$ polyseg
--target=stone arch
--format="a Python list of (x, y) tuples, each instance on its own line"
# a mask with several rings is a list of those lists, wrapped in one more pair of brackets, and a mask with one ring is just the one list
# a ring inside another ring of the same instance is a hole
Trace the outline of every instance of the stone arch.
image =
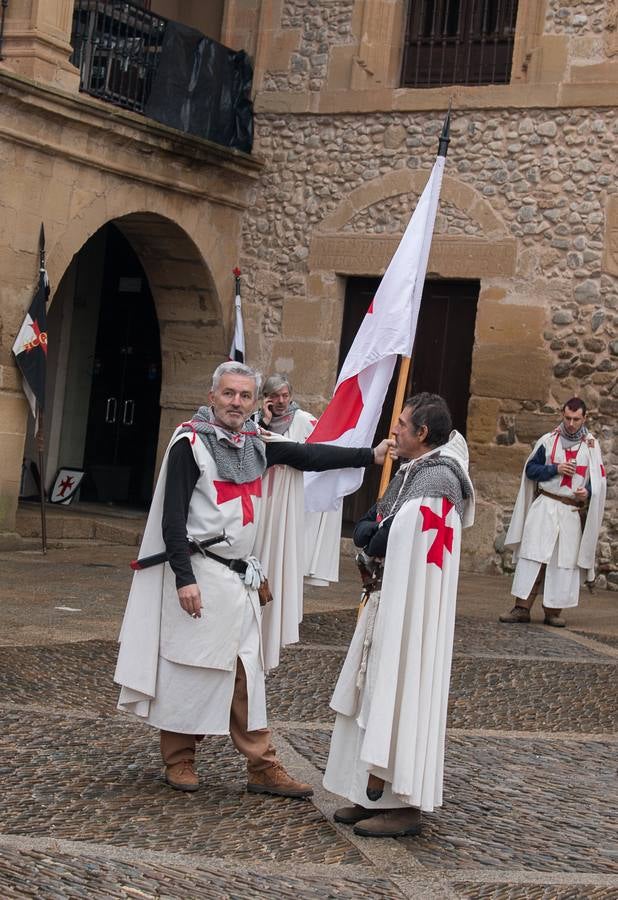
[[(340, 204), (337, 209), (323, 220), (316, 230), (317, 233), (341, 231), (346, 224), (359, 212), (376, 203), (398, 195), (409, 193), (420, 195), (428, 180), (429, 172), (423, 169), (411, 170), (407, 169), (394, 171), (360, 186), (351, 192)], [(467, 214), (480, 228), (485, 238), (490, 239), (505, 237), (509, 234), (507, 226), (488, 201), (475, 189), (451, 176), (445, 175), (442, 182), (441, 201), (451, 204)]]
[(57, 287), (75, 256), (94, 234), (109, 223), (114, 224), (128, 241), (139, 258), (148, 280), (159, 323), (162, 362), (161, 415), (157, 457), (159, 461), (174, 426), (186, 417), (187, 412), (204, 403), (209, 389), (211, 372), (227, 355), (224, 315), (216, 278), (208, 261), (208, 248), (219, 248), (221, 237), (205, 216), (199, 220), (189, 204), (178, 204), (174, 221), (169, 216), (169, 198), (165, 198), (159, 209), (150, 194), (147, 202), (141, 191), (119, 190), (93, 199), (73, 217), (56, 242), (48, 246), (48, 269), (52, 286)]

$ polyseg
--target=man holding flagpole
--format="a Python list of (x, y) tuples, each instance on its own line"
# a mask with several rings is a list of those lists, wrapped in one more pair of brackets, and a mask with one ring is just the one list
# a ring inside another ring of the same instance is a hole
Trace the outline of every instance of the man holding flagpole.
[(468, 455), (464, 438), (451, 428), (451, 417), (445, 401), (439, 395), (424, 393), (408, 399), (394, 429), (395, 457), (405, 460), (384, 495), (355, 527), (354, 542), (362, 550), (357, 558), (366, 589), (362, 610), (330, 705), (337, 713), (323, 786), (353, 803), (336, 811), (335, 821), (354, 826), (355, 833), (370, 837), (415, 835), (421, 831), (421, 810), (431, 811), (441, 805), (446, 724), (462, 526), (472, 525), (475, 495), (467, 473)]

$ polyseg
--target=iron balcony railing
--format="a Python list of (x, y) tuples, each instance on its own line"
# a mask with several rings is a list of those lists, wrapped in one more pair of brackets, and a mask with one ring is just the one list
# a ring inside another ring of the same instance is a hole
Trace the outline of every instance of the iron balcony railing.
[(517, 11), (517, 0), (426, 0), (410, 0), (403, 59), (402, 86), (421, 88), (453, 84), (475, 85), (509, 83), (511, 74), (511, 66)]
[(98, 0), (76, 0), (74, 7), (72, 38), (73, 54), (70, 61), (80, 70), (80, 90), (116, 105), (142, 113), (148, 99), (158, 64), (167, 20), (133, 3)]

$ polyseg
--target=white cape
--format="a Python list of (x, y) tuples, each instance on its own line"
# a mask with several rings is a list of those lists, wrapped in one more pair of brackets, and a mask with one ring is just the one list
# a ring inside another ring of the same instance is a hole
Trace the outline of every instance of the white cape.
[[(267, 470), (263, 478), (263, 498), (260, 523), (253, 552), (260, 560), (267, 575), (273, 600), (262, 609), (262, 634), (265, 672), (279, 666), (281, 648), (299, 641), (299, 627), (303, 614), (303, 534), (304, 514), (303, 491), (303, 473), (288, 466), (275, 466)], [(268, 440), (287, 440), (279, 435), (272, 435)]]
[[(338, 712), (324, 783), (326, 788), (359, 804), (379, 808), (403, 803), (429, 811), (442, 804), (443, 763), (462, 526), (471, 526), (474, 516), (474, 494), (465, 503), (463, 522), (444, 498), (427, 497), (408, 500), (395, 516), (389, 535), (382, 586), (364, 684), (360, 690), (357, 682), (367, 617), (361, 616), (331, 702), (332, 708)], [(453, 456), (467, 472), (467, 447), (461, 435), (454, 431), (448, 444), (441, 448), (443, 455)], [(364, 791), (370, 771), (389, 783), (382, 800), (371, 804)], [(432, 526), (441, 519), (446, 532)], [(441, 533), (445, 540), (440, 553)], [(438, 562), (432, 561), (438, 552)]]
[[(579, 549), (577, 564), (579, 568), (585, 571), (586, 580), (593, 581), (595, 576), (595, 553), (604, 512), (606, 493), (606, 477), (598, 441), (589, 435), (593, 442), (588, 448), (591, 463), (589, 472), (591, 493), (587, 514)], [(522, 541), (525, 523), (528, 512), (535, 499), (536, 482), (526, 477), (525, 467), (549, 435), (545, 434), (539, 438), (525, 461), (518, 494), (505, 540), (505, 547), (513, 550), (513, 561), (517, 561), (519, 547)]]

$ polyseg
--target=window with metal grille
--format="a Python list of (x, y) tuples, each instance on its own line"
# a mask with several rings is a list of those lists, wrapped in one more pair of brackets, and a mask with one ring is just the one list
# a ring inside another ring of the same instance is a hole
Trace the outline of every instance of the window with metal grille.
[(510, 81), (513, 46), (517, 13), (517, 0), (414, 0), (410, 0), (403, 60), (402, 85), (419, 88), (453, 84), (481, 85), (506, 83)]

